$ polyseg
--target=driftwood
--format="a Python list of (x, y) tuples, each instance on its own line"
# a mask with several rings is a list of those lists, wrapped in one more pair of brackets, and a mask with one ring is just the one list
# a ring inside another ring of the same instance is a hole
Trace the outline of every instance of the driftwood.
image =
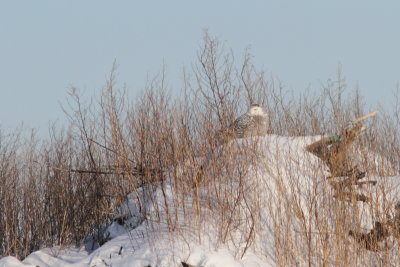
[(376, 181), (367, 181), (359, 182), (359, 180), (364, 179), (366, 172), (359, 170), (357, 166), (352, 166), (349, 157), (349, 148), (357, 138), (360, 132), (364, 130), (364, 126), (362, 124), (358, 124), (351, 128), (346, 130), (340, 138), (324, 138), (306, 147), (306, 150), (314, 154), (322, 160), (329, 168), (331, 176), (327, 178), (335, 192), (334, 197), (340, 200), (347, 201), (357, 201), (368, 202), (371, 200), (366, 196), (356, 192), (356, 188), (366, 184), (376, 185)]
[(375, 222), (373, 229), (367, 233), (361, 233), (354, 231), (349, 231), (349, 235), (353, 237), (360, 245), (366, 249), (377, 252), (386, 251), (384, 250), (390, 249), (391, 246), (386, 242), (388, 238), (392, 236), (395, 240), (400, 241), (400, 201), (395, 208), (395, 216), (392, 218), (389, 217), (385, 222), (378, 222), (380, 221)]
[(358, 125), (350, 130), (345, 131), (345, 132), (339, 139), (329, 138), (324, 138), (306, 147), (306, 150), (314, 154), (321, 159), (329, 167), (332, 177), (339, 177), (348, 176), (349, 172), (350, 171), (354, 172), (354, 167), (350, 166), (350, 163), (348, 150), (349, 148), (357, 138), (359, 133), (363, 130), (364, 125)]
[(389, 233), (389, 226), (390, 225), (379, 222), (375, 222), (375, 224), (372, 230), (368, 233), (361, 233), (354, 231), (349, 230), (349, 235), (353, 237), (362, 247), (368, 250), (379, 252), (385, 250), (389, 248), (384, 242), (390, 234)]
[[(336, 138), (324, 138), (306, 147), (306, 150), (314, 154), (322, 160), (329, 168), (331, 175), (328, 179), (334, 191), (334, 197), (343, 201), (353, 202), (358, 201), (370, 203), (370, 198), (360, 193), (356, 192), (357, 187), (360, 187), (366, 184), (376, 185), (376, 181), (361, 181), (367, 174), (363, 171), (359, 170), (357, 166), (351, 166), (351, 161), (349, 158), (349, 148), (365, 128), (362, 124), (356, 124), (355, 127), (345, 131), (342, 137)], [(390, 235), (400, 238), (400, 203), (397, 208), (399, 213), (394, 218), (384, 222), (375, 222), (373, 229), (367, 233), (363, 233), (355, 231), (349, 231), (349, 235), (363, 248), (376, 252), (387, 250), (389, 248), (385, 242)], [(368, 117), (376, 115), (376, 111), (363, 117), (353, 122), (358, 122)]]

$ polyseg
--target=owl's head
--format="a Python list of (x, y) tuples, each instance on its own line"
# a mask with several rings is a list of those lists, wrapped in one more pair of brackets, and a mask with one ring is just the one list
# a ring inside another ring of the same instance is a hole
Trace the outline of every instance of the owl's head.
[(265, 115), (263, 108), (258, 104), (252, 104), (249, 109), (248, 112), (249, 115), (255, 116), (260, 115), (258, 116)]

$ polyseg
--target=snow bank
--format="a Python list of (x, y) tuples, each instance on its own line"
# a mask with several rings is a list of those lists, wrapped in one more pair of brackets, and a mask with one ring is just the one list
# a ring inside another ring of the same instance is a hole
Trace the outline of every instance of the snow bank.
[[(179, 195), (174, 181), (166, 182), (163, 188), (153, 186), (139, 189), (129, 195), (127, 200), (116, 213), (117, 220), (106, 229), (105, 234), (110, 240), (94, 251), (89, 251), (84, 248), (58, 247), (43, 249), (33, 253), (21, 262), (11, 256), (0, 260), (0, 266), (86, 266), (179, 266), (181, 261), (197, 266), (246, 266), (305, 265), (311, 261), (317, 265), (323, 258), (333, 265), (337, 262), (337, 253), (325, 247), (339, 243), (336, 233), (341, 226), (338, 222), (344, 218), (337, 212), (341, 210), (351, 219), (343, 221), (343, 224), (354, 224), (356, 228), (367, 231), (372, 228), (373, 222), (392, 209), (398, 200), (400, 189), (399, 177), (367, 177), (363, 180), (374, 179), (379, 183), (375, 186), (365, 186), (361, 191), (379, 204), (372, 207), (362, 203), (344, 203), (334, 198), (332, 189), (327, 178), (329, 171), (320, 159), (305, 150), (306, 146), (320, 139), (320, 136), (308, 137), (286, 137), (270, 135), (263, 137), (257, 137), (235, 140), (220, 148), (217, 157), (224, 159), (228, 158), (225, 153), (237, 151), (229, 156), (232, 160), (232, 168), (227, 168), (223, 176), (215, 177), (219, 182), (214, 184), (214, 189), (206, 186), (199, 189), (195, 199), (190, 195)], [(222, 202), (219, 193), (231, 190), (233, 196), (237, 195), (237, 201), (232, 209), (232, 219), (216, 212)], [(243, 170), (234, 165), (242, 158), (251, 154), (254, 156), (248, 169)], [(231, 226), (229, 233), (225, 238), (221, 238), (221, 221), (227, 219), (226, 225)], [(200, 159), (205, 170), (211, 166), (214, 159), (209, 155)], [(171, 232), (171, 217), (176, 228)], [(193, 212), (199, 205), (201, 205), (201, 212)], [(372, 159), (378, 157), (371, 152), (368, 156)], [(372, 255), (364, 259), (369, 263)]]

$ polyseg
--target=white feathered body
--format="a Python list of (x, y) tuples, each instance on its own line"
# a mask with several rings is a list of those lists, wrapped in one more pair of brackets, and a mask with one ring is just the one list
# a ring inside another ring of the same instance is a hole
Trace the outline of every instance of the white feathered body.
[(269, 120), (267, 115), (264, 111), (263, 108), (256, 104), (250, 106), (249, 110), (244, 114), (238, 117), (227, 129), (219, 131), (217, 138), (217, 143), (221, 144), (233, 138), (243, 138), (251, 136), (262, 136), (267, 134), (269, 129)]
[(236, 138), (242, 138), (250, 136), (262, 136), (267, 134), (268, 130), (268, 118), (265, 114), (261, 115), (251, 115), (247, 113), (246, 113), (237, 118), (231, 127)]

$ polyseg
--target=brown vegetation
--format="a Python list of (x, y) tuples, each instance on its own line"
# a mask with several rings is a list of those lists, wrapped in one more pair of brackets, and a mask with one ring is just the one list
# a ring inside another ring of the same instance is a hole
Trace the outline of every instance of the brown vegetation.
[[(64, 107), (69, 120), (68, 128), (62, 130), (52, 127), (50, 140), (40, 141), (33, 133), (30, 139), (23, 138), (20, 131), (0, 135), (0, 256), (11, 255), (23, 258), (33, 251), (46, 246), (73, 244), (80, 245), (88, 235), (96, 235), (99, 243), (105, 242), (100, 229), (112, 220), (115, 208), (132, 192), (145, 185), (154, 189), (158, 186), (166, 196), (167, 182), (175, 194), (173, 199), (165, 198), (158, 215), (148, 214), (148, 222), (160, 220), (160, 214), (166, 214), (166, 226), (170, 232), (182, 233), (182, 227), (189, 227), (200, 236), (203, 209), (210, 210), (216, 220), (219, 234), (217, 245), (229, 243), (237, 247), (237, 257), (241, 258), (254, 243), (262, 220), (259, 216), (262, 202), (257, 179), (247, 180), (248, 167), (259, 159), (254, 149), (220, 151), (215, 142), (215, 133), (232, 123), (236, 116), (247, 109), (248, 104), (257, 102), (265, 107), (270, 116), (270, 128), (273, 135), (298, 136), (340, 133), (347, 121), (365, 113), (364, 105), (358, 91), (352, 95), (346, 94), (344, 80), (339, 72), (336, 82), (328, 82), (318, 95), (296, 95), (274, 79), (268, 79), (251, 64), (250, 55), (246, 54), (239, 68), (231, 52), (226, 54), (220, 42), (206, 34), (196, 63), (192, 70), (184, 72), (182, 97), (174, 98), (166, 86), (163, 72), (148, 83), (141, 96), (131, 103), (127, 98), (127, 89), (116, 89), (115, 68), (111, 71), (103, 95), (89, 103), (82, 103), (77, 89), (71, 88), (68, 106)], [(304, 224), (300, 235), (307, 245), (299, 249), (287, 230), (293, 217), (302, 218), (301, 212), (295, 213), (297, 203), (293, 199), (292, 208), (285, 214), (273, 213), (276, 218), (276, 258), (280, 266), (293, 266), (299, 253), (307, 255), (309, 265), (327, 265), (331, 260), (330, 255), (335, 255), (338, 265), (354, 265), (358, 256), (348, 254), (359, 249), (347, 238), (357, 214), (348, 219), (344, 206), (339, 205), (333, 216), (330, 209), (321, 210), (315, 219), (320, 230), (316, 235)], [(379, 119), (374, 118), (357, 144), (357, 149), (363, 152), (373, 151), (383, 156), (381, 162), (370, 163), (365, 157), (361, 166), (365, 171), (382, 175), (398, 173), (400, 146), (398, 133), (400, 122), (399, 104), (393, 116), (381, 112)], [(191, 195), (194, 206), (186, 207), (184, 196)], [(201, 187), (209, 188), (207, 198), (200, 196)], [(180, 221), (178, 212), (183, 209), (185, 222)], [(200, 161), (198, 157), (207, 157), (208, 161)], [(245, 159), (238, 157), (240, 153), (246, 155)], [(280, 192), (283, 200), (286, 192)], [(332, 225), (332, 217), (336, 223)]]

